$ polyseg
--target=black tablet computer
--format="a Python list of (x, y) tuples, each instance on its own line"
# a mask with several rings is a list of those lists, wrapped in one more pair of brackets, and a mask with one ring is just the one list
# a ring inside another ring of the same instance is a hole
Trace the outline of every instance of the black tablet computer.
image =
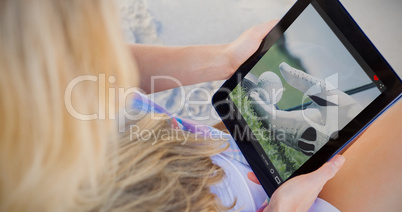
[(285, 181), (295, 176), (315, 170), (336, 154), (346, 149), (365, 128), (388, 107), (400, 98), (402, 89), (401, 80), (373, 45), (338, 0), (299, 0), (268, 34), (262, 42), (259, 48), (213, 96), (213, 104), (224, 123), (236, 142), (269, 196)]

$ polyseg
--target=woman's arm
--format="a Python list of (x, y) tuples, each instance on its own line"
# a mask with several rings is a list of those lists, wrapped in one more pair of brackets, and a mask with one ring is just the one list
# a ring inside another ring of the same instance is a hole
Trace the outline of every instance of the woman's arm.
[[(133, 55), (137, 62), (140, 75), (140, 86), (146, 93), (156, 92), (169, 89), (183, 85), (195, 84), (208, 81), (222, 80), (230, 77), (237, 69), (244, 62), (256, 51), (265, 36), (278, 21), (272, 21), (254, 27), (246, 31), (237, 39), (233, 42), (228, 44), (201, 46), (172, 47), (143, 45), (134, 44), (130, 46)], [(159, 77), (153, 81), (152, 83), (152, 77)]]
[[(165, 90), (183, 85), (188, 85), (203, 82), (224, 79), (231, 75), (234, 71), (233, 68), (228, 65), (228, 48), (229, 44), (205, 46), (197, 46), (175, 47), (161, 46), (139, 45), (135, 44), (130, 46), (133, 54), (136, 59), (140, 74), (140, 86), (145, 92), (150, 93)], [(153, 84), (151, 77), (158, 77)]]

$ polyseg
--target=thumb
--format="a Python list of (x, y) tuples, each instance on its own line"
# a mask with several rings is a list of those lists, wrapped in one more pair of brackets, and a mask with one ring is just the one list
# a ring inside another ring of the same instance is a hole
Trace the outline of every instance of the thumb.
[(316, 182), (320, 182), (323, 184), (325, 184), (328, 180), (332, 179), (335, 175), (340, 169), (343, 165), (345, 161), (345, 160), (344, 156), (340, 155), (335, 155), (330, 161), (326, 163), (321, 167), (317, 170), (311, 173), (311, 174), (313, 177), (313, 179), (312, 180)]

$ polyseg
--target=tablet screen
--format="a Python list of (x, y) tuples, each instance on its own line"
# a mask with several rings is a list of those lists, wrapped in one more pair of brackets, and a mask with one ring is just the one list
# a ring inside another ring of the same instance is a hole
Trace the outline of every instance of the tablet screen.
[(320, 6), (313, 1), (287, 29), (284, 33), (266, 53), (260, 58), (258, 62), (229, 95), (253, 133), (255, 139), (251, 139), (255, 148), (265, 162), (269, 171), (273, 175), (276, 182), (280, 184), (299, 168), (313, 155), (332, 138), (336, 138), (338, 132), (386, 89), (381, 81), (352, 48), (347, 41), (320, 9)]

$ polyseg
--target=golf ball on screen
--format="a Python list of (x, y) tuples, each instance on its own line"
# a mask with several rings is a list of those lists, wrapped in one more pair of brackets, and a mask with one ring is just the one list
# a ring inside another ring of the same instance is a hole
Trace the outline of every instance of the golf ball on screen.
[(283, 86), (281, 80), (278, 75), (273, 72), (269, 71), (262, 73), (258, 79), (258, 83), (257, 85), (259, 94), (261, 99), (271, 104), (275, 104), (280, 101), (281, 98), (283, 93)]

